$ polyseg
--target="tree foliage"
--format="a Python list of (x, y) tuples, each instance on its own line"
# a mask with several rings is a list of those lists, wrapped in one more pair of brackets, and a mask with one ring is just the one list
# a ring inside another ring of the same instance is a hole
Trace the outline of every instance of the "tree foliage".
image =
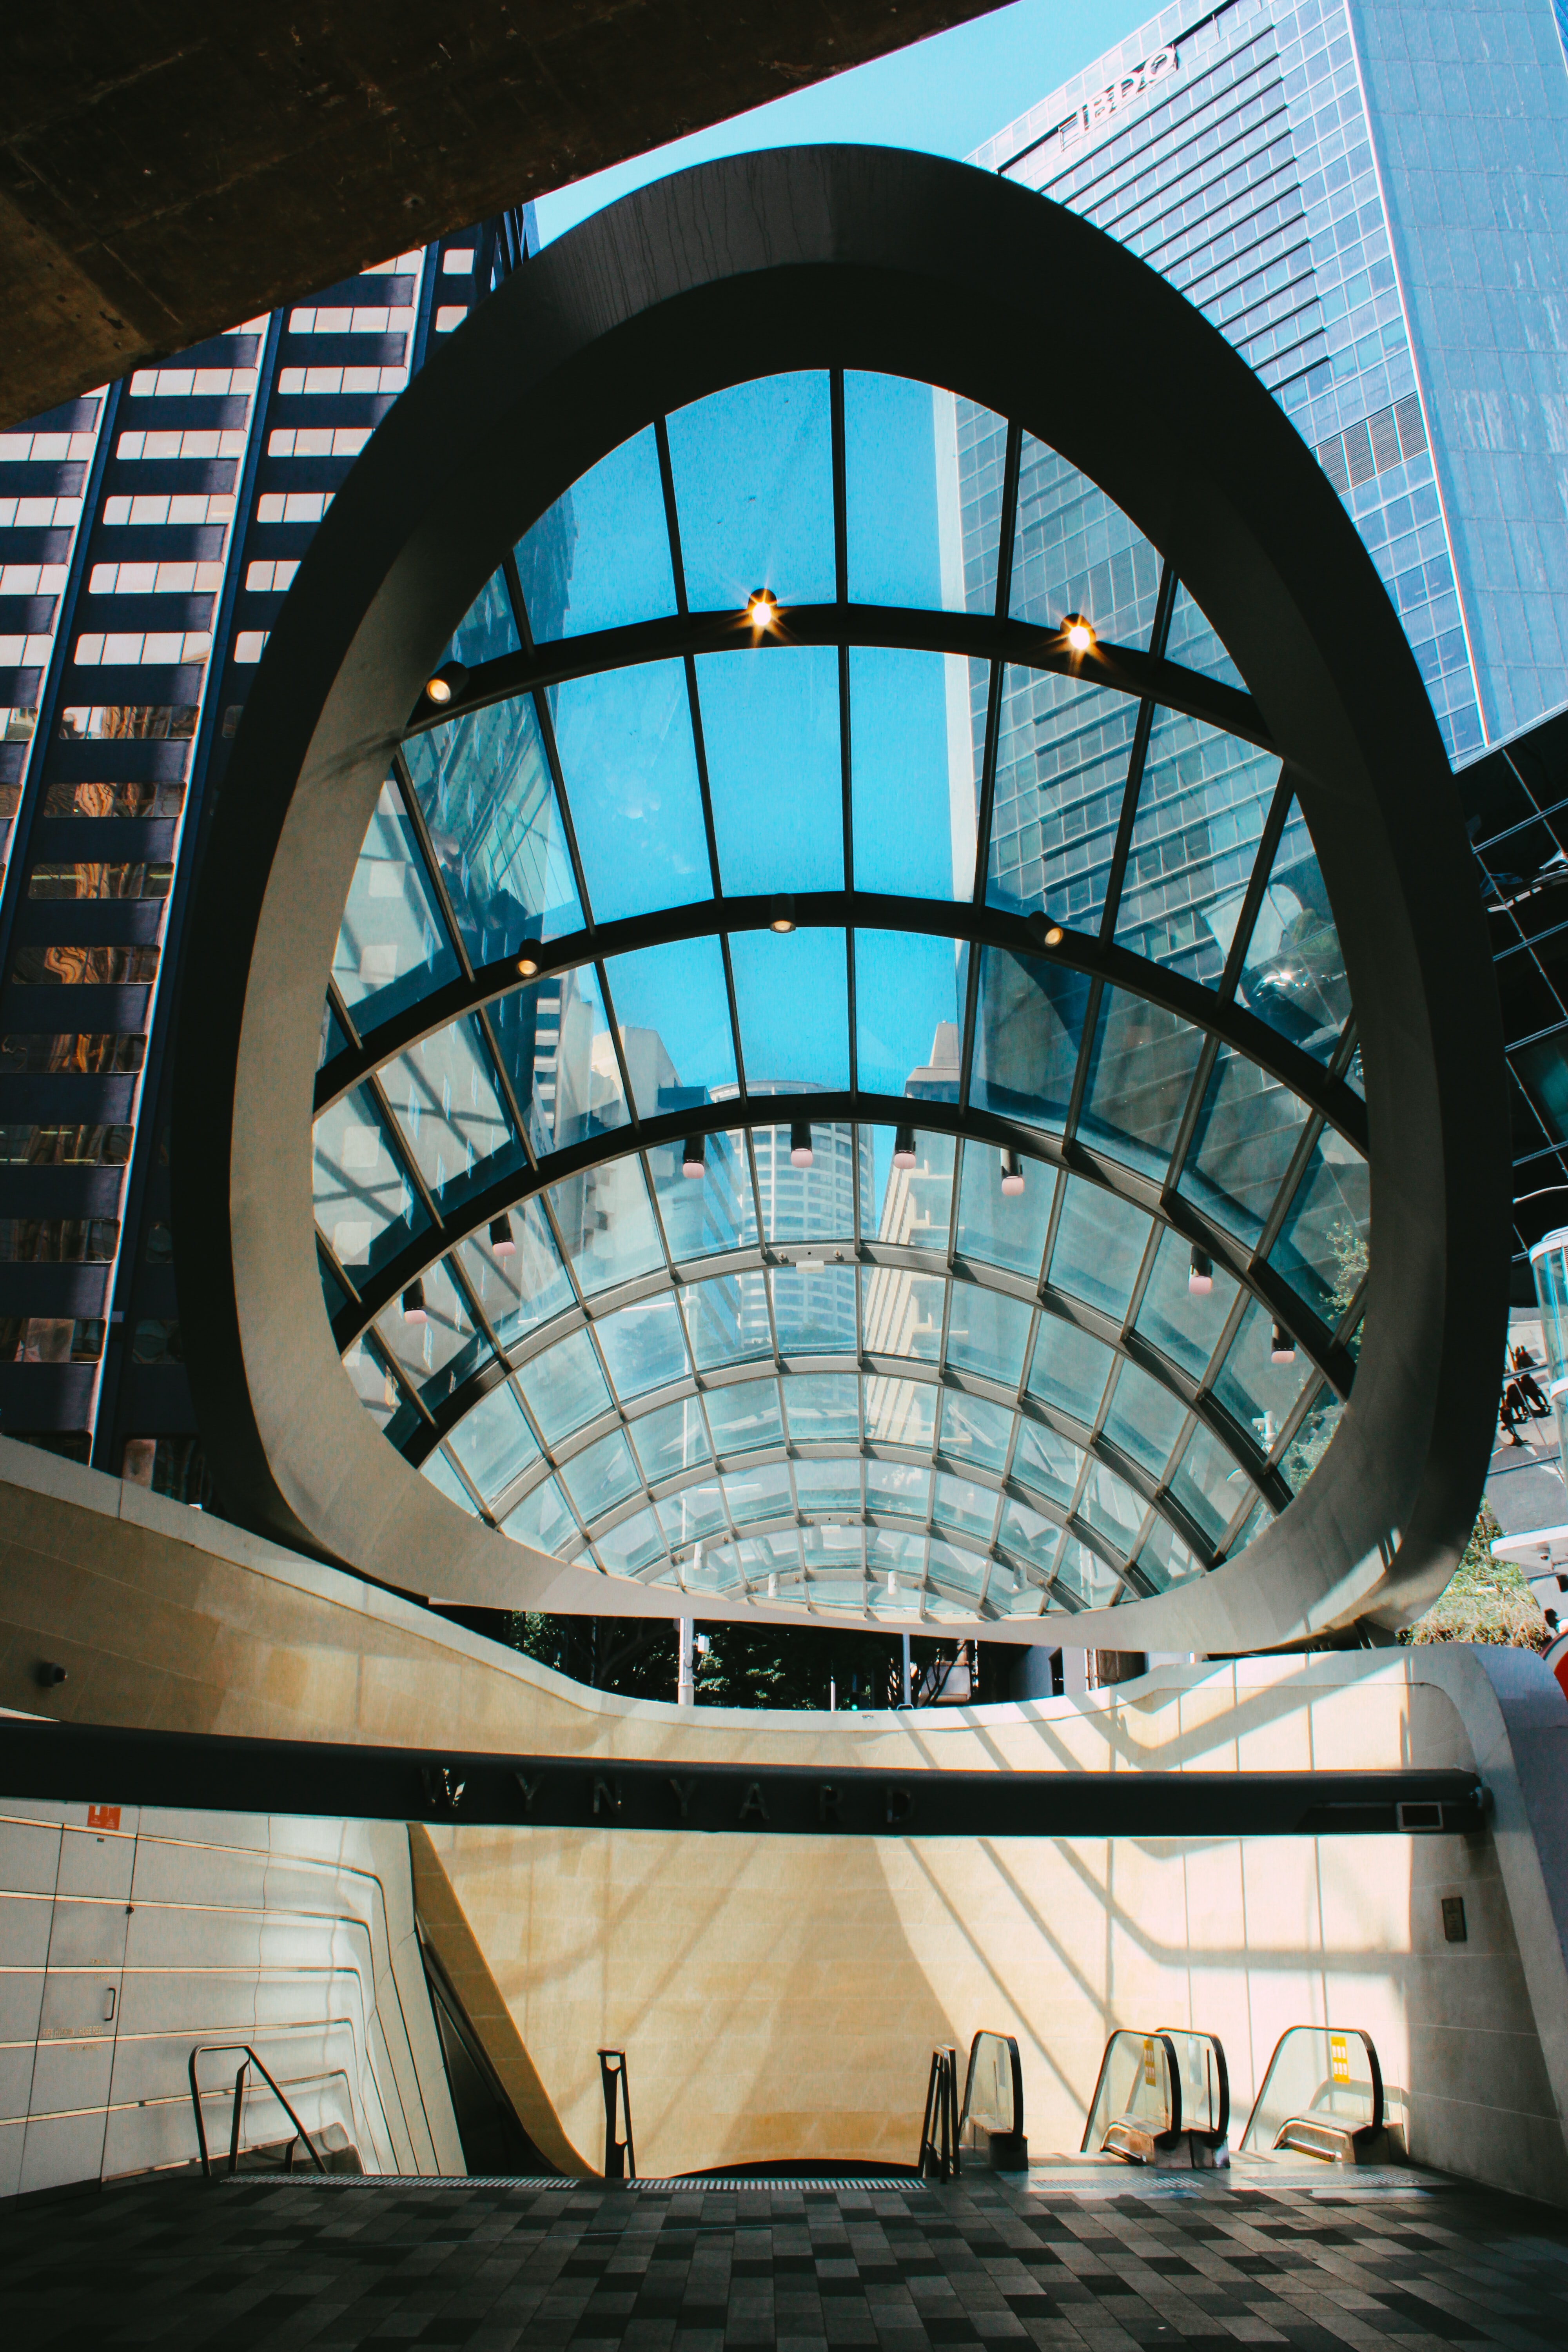
[(1489, 1547), (1502, 1532), (1489, 1505), (1484, 1501), (1453, 1580), (1432, 1607), (1399, 1637), (1407, 1643), (1421, 1644), (1451, 1642), (1546, 1650), (1551, 1638), (1550, 1629), (1521, 1570), (1513, 1563), (1494, 1559)]

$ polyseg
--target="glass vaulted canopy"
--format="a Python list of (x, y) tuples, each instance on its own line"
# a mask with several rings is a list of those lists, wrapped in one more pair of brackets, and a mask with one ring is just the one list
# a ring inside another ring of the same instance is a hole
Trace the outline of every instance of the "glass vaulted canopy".
[[(1273, 755), (1223, 722), (1249, 707), (1225, 647), (1159, 554), (1095, 485), (1026, 431), (940, 388), (849, 373), (791, 374), (722, 391), (643, 429), (579, 480), (512, 550), (453, 636), (450, 709), (422, 701), (388, 773), (350, 887), (323, 1016), (313, 1168), (322, 1287), (347, 1375), (379, 1429), (453, 1504), (542, 1552), (669, 1587), (930, 1620), (1071, 1612), (1162, 1591), (1246, 1549), (1315, 1467), (1354, 1373), (1370, 1211), (1352, 1013), (1312, 838)], [(1092, 634), (1080, 658), (1063, 631), (1073, 615)]]

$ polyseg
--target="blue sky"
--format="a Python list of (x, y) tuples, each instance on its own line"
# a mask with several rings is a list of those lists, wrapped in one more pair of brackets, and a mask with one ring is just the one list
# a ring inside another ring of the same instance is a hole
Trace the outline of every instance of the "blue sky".
[(1152, 11), (1145, 0), (1016, 0), (1015, 4), (542, 197), (536, 205), (540, 233), (545, 242), (638, 186), (711, 157), (785, 144), (833, 141), (896, 145), (962, 159), (1034, 103), (1131, 32)]

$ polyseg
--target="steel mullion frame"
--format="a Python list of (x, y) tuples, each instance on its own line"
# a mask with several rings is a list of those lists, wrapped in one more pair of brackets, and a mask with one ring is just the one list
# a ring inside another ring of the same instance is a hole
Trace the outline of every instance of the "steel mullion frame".
[[(360, 1082), (369, 1092), (383, 1120), (395, 1162), (399, 1163), (419, 1195), (437, 1234), (445, 1236), (447, 1230), (424, 1177), (418, 1167), (384, 1090), (378, 1069), (370, 1073)], [(444, 1254), (448, 1243), (443, 1238), (441, 1248), (433, 1253), (430, 1262)]]
[(405, 813), (412, 828), (423, 873), (422, 877), (464, 977), (472, 981), (475, 969), (469, 958), (445, 882), (441, 877), (418, 796), (400, 742), (394, 750), (392, 762)]
[(1098, 977), (1090, 982), (1086, 1000), (1081, 1034), (1060, 1139), (1065, 1161), (1076, 1141), (1084, 1097), (1088, 1090), (1090, 1062), (1095, 1061), (1100, 1014), (1107, 983)]
[(1238, 919), (1215, 992), (1220, 1003), (1229, 1003), (1236, 992), (1252, 937), (1295, 797), (1293, 775), (1283, 764), (1265, 819)]
[(325, 993), (334, 1017), (353, 1048), (358, 1048), (363, 1044), (361, 1033), (342, 996), (334, 973), (330, 972)]
[(1196, 1057), (1185, 1103), (1178, 1121), (1160, 1192), (1162, 1207), (1178, 1198), (1180, 1182), (1195, 1139), (1198, 1124), (1223, 1043), (1213, 1031), (1205, 1034)]
[[(1155, 697), (1141, 698), (1123, 785), (1121, 805), (1108, 872), (1100, 929), (1101, 940), (1114, 940), (1144, 772), (1157, 704)], [(1163, 657), (1178, 583), (1173, 565), (1164, 558), (1159, 582), (1149, 650), (1158, 657)]]
[[(584, 919), (584, 935), (590, 942), (596, 937), (596, 927), (559, 753), (547, 691), (542, 688), (532, 692), (531, 698), (568, 852), (580, 909)], [(590, 949), (590, 954), (596, 954), (596, 949)]]

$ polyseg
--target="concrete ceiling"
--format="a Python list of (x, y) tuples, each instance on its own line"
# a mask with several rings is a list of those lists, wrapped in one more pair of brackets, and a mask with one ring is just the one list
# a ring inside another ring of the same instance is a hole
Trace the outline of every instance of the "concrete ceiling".
[(15, 12), (0, 41), (0, 425), (36, 415), (88, 388), (419, 243), (988, 10), (991, 0), (351, 0), (294, 7), (266, 0), (226, 10), (208, 0), (70, 0), (69, 5)]

